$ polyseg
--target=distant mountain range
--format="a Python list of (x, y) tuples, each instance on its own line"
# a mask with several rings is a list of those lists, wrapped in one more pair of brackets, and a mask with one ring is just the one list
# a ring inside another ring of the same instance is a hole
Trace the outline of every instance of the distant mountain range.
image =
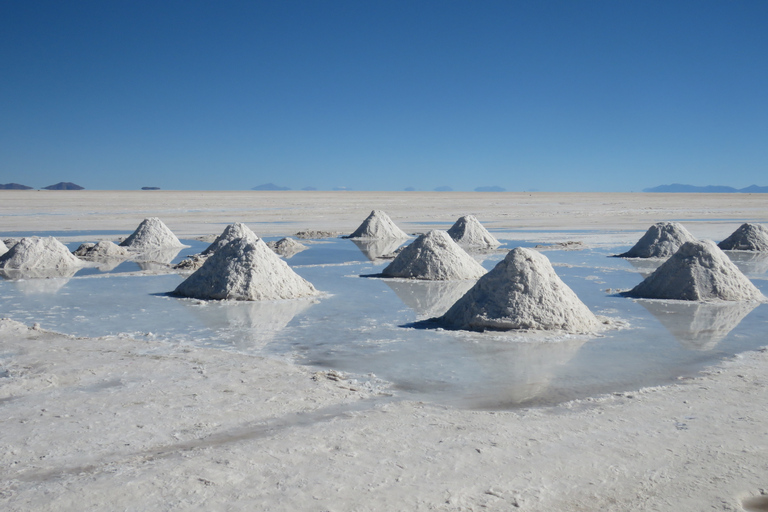
[(498, 186), (481, 186), (483, 187), (478, 187), (474, 189), (477, 192), (504, 192), (506, 189), (502, 187)]
[(10, 183), (6, 184), (0, 184), (0, 189), (7, 190), (29, 190), (33, 188), (31, 187), (15, 183)]
[(288, 187), (284, 187), (276, 185), (273, 183), (266, 183), (252, 188), (251, 190), (258, 191), (284, 191), (291, 189)]
[(643, 192), (662, 193), (768, 193), (768, 187), (753, 185), (745, 188), (739, 189), (727, 186), (698, 186), (682, 184), (673, 184), (669, 185), (663, 185), (655, 187), (643, 189)]
[(47, 186), (42, 188), (45, 190), (84, 190), (84, 187), (78, 185), (70, 182), (61, 182), (54, 185)]

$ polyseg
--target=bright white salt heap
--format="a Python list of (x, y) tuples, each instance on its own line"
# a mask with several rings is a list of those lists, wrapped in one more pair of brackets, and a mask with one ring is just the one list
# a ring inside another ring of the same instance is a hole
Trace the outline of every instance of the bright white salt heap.
[(152, 217), (144, 220), (131, 235), (119, 244), (119, 245), (135, 251), (144, 251), (157, 249), (176, 248), (185, 247), (173, 233), (159, 218)]
[(468, 215), (459, 218), (448, 231), (448, 235), (457, 243), (464, 246), (483, 248), (498, 247), (501, 243), (472, 215)]
[(83, 263), (71, 253), (63, 244), (53, 237), (28, 237), (22, 239), (3, 255), (0, 258), (0, 269), (7, 270), (69, 269), (80, 267)]
[(420, 236), (413, 242), (402, 250), (398, 255), (381, 273), (388, 277), (397, 277), (428, 280), (453, 280), (476, 279), (484, 275), (486, 271), (479, 263), (462, 249), (445, 231), (434, 230)]
[(691, 242), (696, 240), (681, 224), (674, 222), (659, 222), (650, 227), (641, 239), (628, 251), (617, 256), (627, 258), (666, 258), (672, 255), (686, 242)]
[(314, 286), (299, 276), (261, 240), (236, 239), (218, 250), (206, 260), (203, 266), (181, 283), (174, 292), (178, 295), (202, 299), (264, 300), (289, 299), (311, 296), (318, 293)]
[(255, 243), (259, 238), (253, 231), (244, 224), (239, 222), (237, 222), (227, 226), (211, 245), (202, 252), (202, 256), (209, 256), (235, 239), (245, 238), (245, 239)]
[(370, 239), (397, 239), (408, 238), (408, 235), (395, 225), (388, 215), (384, 212), (379, 210), (374, 210), (354, 232), (346, 238), (351, 238), (355, 239), (359, 238)]
[(625, 295), (632, 297), (658, 299), (691, 300), (762, 301), (766, 298), (712, 241), (699, 241), (687, 242), (671, 257), (642, 282)]
[(768, 229), (759, 224), (749, 223), (744, 223), (733, 233), (727, 238), (719, 243), (718, 247), (723, 250), (761, 251), (768, 251)]
[(598, 319), (564, 282), (557, 275), (548, 259), (538, 252), (524, 248), (515, 248), (489, 272), (484, 276), (440, 318), (441, 322), (451, 327), (469, 330), (510, 330), (514, 329), (559, 330), (575, 333), (597, 332), (601, 325)]
[(124, 259), (130, 256), (129, 250), (110, 241), (101, 241), (95, 244), (93, 243), (83, 243), (74, 251), (74, 255), (87, 260), (96, 261), (115, 259)]
[(0, 256), (4, 254), (8, 251), (8, 249), (5, 245), (1, 239), (0, 242)]
[(283, 257), (288, 258), (302, 251), (307, 249), (307, 246), (289, 237), (288, 237), (275, 241), (266, 243), (275, 253)]

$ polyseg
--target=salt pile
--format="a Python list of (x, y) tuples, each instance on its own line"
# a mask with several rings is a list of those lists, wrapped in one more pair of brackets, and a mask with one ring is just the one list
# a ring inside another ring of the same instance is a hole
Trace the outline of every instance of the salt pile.
[(723, 250), (763, 251), (768, 251), (768, 229), (759, 224), (749, 223), (744, 223), (727, 238), (719, 243), (718, 247)]
[(477, 283), (439, 319), (451, 327), (470, 330), (509, 330), (513, 329), (560, 330), (576, 333), (594, 332), (600, 328), (599, 320), (576, 295), (557, 275), (548, 259), (543, 255), (527, 248), (515, 248), (487, 274), (479, 279)]
[(766, 300), (763, 295), (712, 241), (699, 241), (687, 242), (651, 275), (625, 295), (640, 298), (687, 300), (717, 300), (735, 301)]
[(159, 218), (152, 217), (144, 220), (131, 235), (119, 244), (120, 246), (127, 247), (132, 250), (140, 251), (163, 248), (185, 247), (173, 233)]
[(696, 240), (681, 224), (674, 222), (659, 222), (650, 227), (641, 239), (628, 251), (617, 256), (627, 258), (666, 258), (672, 255), (686, 242), (691, 242)]
[(345, 238), (392, 239), (399, 239), (406, 238), (409, 236), (395, 225), (388, 215), (384, 212), (379, 210), (374, 210), (354, 232)]
[(316, 295), (317, 291), (310, 283), (299, 276), (260, 239), (255, 241), (242, 238), (237, 239), (222, 247), (206, 260), (203, 266), (181, 283), (174, 292), (178, 295), (202, 299), (264, 300), (287, 299)]
[(430, 280), (453, 280), (476, 279), (484, 275), (486, 271), (479, 263), (462, 249), (445, 231), (434, 230), (420, 236), (413, 242), (402, 250), (392, 262), (383, 270), (382, 274), (388, 277), (397, 277)]
[(277, 254), (285, 258), (289, 258), (302, 251), (307, 249), (307, 246), (289, 237), (287, 237), (277, 241), (268, 242), (267, 245)]
[(209, 256), (235, 239), (245, 238), (245, 239), (255, 243), (259, 238), (253, 231), (244, 224), (239, 222), (236, 222), (226, 227), (220, 235), (216, 238), (214, 242), (201, 253), (204, 256)]
[(3, 241), (0, 240), (0, 256), (4, 254), (8, 251), (8, 249), (3, 242)]
[(110, 241), (101, 241), (95, 244), (93, 243), (83, 243), (74, 251), (74, 255), (83, 259), (94, 261), (98, 261), (114, 259), (124, 259), (128, 258), (130, 254), (128, 250)]
[(84, 264), (73, 255), (63, 244), (53, 237), (28, 237), (23, 238), (0, 257), (0, 269), (7, 270), (18, 270), (22, 271), (51, 269), (62, 270), (76, 268)]
[(502, 244), (472, 215), (468, 215), (459, 218), (448, 231), (448, 235), (457, 243), (464, 246), (483, 248), (497, 247)]

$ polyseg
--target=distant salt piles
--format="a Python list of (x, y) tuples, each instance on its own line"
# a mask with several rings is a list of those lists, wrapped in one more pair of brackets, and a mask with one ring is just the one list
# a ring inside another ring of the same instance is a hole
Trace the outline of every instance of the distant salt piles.
[(97, 243), (83, 243), (74, 251), (74, 255), (83, 259), (93, 261), (100, 261), (118, 259), (127, 259), (130, 255), (129, 251), (124, 247), (119, 246), (111, 241), (101, 241)]
[(254, 243), (260, 238), (249, 228), (244, 223), (236, 222), (227, 226), (219, 236), (215, 239), (213, 243), (206, 248), (201, 254), (204, 256), (209, 256), (232, 241), (240, 238), (244, 238)]
[(289, 237), (287, 237), (276, 241), (268, 242), (267, 245), (277, 254), (285, 258), (289, 258), (302, 251), (307, 249), (307, 246)]
[(468, 215), (459, 218), (448, 231), (448, 235), (459, 245), (475, 248), (489, 248), (501, 245), (499, 241), (472, 215)]
[(408, 238), (408, 235), (395, 225), (388, 215), (384, 212), (379, 210), (374, 210), (354, 232), (345, 238), (360, 239), (399, 239)]
[(23, 238), (0, 257), (0, 270), (32, 271), (39, 270), (68, 270), (80, 267), (84, 264), (70, 252), (63, 244), (53, 237), (29, 237)]
[(601, 325), (599, 320), (575, 294), (557, 275), (548, 259), (543, 255), (527, 248), (516, 248), (483, 277), (441, 317), (440, 321), (454, 328), (470, 330), (510, 330), (514, 329), (559, 330), (575, 333), (585, 333), (597, 331)]
[(723, 250), (760, 251), (768, 251), (768, 229), (761, 225), (750, 223), (744, 223), (733, 233), (727, 238), (718, 244), (718, 247)]
[(177, 287), (174, 294), (201, 299), (263, 300), (290, 299), (316, 295), (317, 291), (310, 283), (299, 276), (261, 240), (254, 241), (244, 238), (235, 240), (215, 251), (196, 272), (191, 275)]
[(617, 256), (625, 258), (666, 258), (672, 255), (686, 242), (691, 242), (696, 240), (681, 224), (674, 222), (659, 222), (650, 227), (642, 238), (628, 251)]
[(383, 276), (430, 280), (453, 280), (478, 279), (487, 272), (479, 263), (462, 249), (445, 231), (434, 230), (420, 236), (413, 242), (402, 250), (397, 256), (382, 272)]
[(168, 249), (185, 247), (167, 226), (159, 219), (159, 218), (153, 217), (144, 220), (131, 235), (118, 245), (126, 247), (134, 251), (149, 251), (161, 249)]
[(638, 298), (684, 300), (698, 301), (703, 300), (747, 301), (761, 301), (766, 299), (763, 295), (712, 241), (699, 241), (687, 242), (651, 275), (625, 295)]

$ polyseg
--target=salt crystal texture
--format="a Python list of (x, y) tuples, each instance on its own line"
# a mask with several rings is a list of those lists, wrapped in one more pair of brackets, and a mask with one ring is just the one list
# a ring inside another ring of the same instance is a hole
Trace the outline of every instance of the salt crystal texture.
[(126, 259), (130, 254), (128, 250), (110, 241), (101, 241), (95, 244), (93, 243), (86, 243), (82, 244), (74, 251), (74, 255), (87, 260), (96, 261), (115, 259)]
[(744, 223), (733, 233), (727, 238), (719, 243), (718, 247), (723, 250), (761, 251), (768, 251), (768, 229), (759, 224), (749, 223)]
[(287, 237), (280, 240), (266, 243), (276, 254), (286, 258), (289, 258), (302, 251), (307, 249), (307, 246), (289, 237)]
[(641, 239), (628, 251), (617, 256), (627, 258), (666, 258), (672, 255), (686, 242), (691, 242), (696, 240), (681, 224), (674, 222), (659, 222), (650, 227)]
[(392, 262), (383, 270), (382, 274), (388, 277), (397, 277), (428, 280), (453, 280), (476, 279), (484, 275), (486, 271), (479, 263), (462, 249), (445, 231), (434, 230), (420, 236), (413, 242), (402, 250)]
[(722, 251), (711, 240), (687, 242), (671, 257), (642, 282), (624, 295), (640, 298), (686, 300), (718, 300), (735, 301), (766, 300), (763, 295)]
[(378, 210), (374, 210), (354, 232), (346, 238), (352, 238), (377, 239), (408, 238), (408, 235), (395, 225), (395, 224), (385, 212)]
[(259, 238), (253, 231), (244, 224), (239, 222), (237, 222), (227, 226), (211, 245), (208, 246), (201, 254), (204, 256), (209, 256), (235, 239), (244, 238), (255, 243)]
[(448, 231), (451, 238), (459, 244), (465, 246), (483, 248), (495, 247), (501, 245), (499, 241), (472, 215), (468, 215), (459, 218)]
[(173, 233), (159, 218), (153, 217), (144, 220), (130, 236), (120, 243), (120, 246), (127, 247), (132, 250), (136, 250), (140, 251), (163, 248), (185, 247)]
[(22, 271), (31, 270), (56, 269), (74, 269), (84, 264), (72, 254), (63, 244), (53, 237), (28, 237), (23, 238), (0, 257), (0, 269), (7, 270), (18, 270)]
[(310, 296), (318, 293), (314, 286), (299, 276), (260, 239), (255, 241), (242, 238), (237, 239), (222, 247), (206, 260), (202, 267), (191, 275), (177, 287), (174, 294), (201, 299), (265, 300), (288, 299)]
[(601, 325), (598, 319), (565, 283), (557, 275), (548, 259), (538, 252), (524, 248), (515, 248), (480, 280), (439, 319), (447, 325), (456, 328), (470, 330), (505, 330), (520, 329), (543, 330), (559, 330), (575, 333), (597, 332)]

